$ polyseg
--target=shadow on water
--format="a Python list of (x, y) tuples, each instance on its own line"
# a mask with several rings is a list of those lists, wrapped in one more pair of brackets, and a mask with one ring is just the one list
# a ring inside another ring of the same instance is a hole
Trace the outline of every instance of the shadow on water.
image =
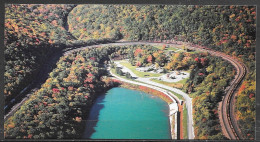
[(104, 102), (105, 102), (104, 100), (106, 96), (107, 95), (103, 94), (99, 96), (97, 97), (99, 98), (97, 98), (92, 106), (90, 111), (88, 115), (88, 118), (85, 123), (85, 128), (84, 132), (82, 136), (83, 139), (91, 139), (92, 134), (96, 132), (95, 127), (96, 127), (99, 120), (100, 111), (104, 108)]

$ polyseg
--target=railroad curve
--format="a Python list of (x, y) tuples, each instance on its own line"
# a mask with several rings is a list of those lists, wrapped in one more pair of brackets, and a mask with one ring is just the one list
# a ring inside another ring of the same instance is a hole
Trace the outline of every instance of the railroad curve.
[[(246, 68), (244, 64), (223, 53), (216, 51), (203, 47), (195, 45), (187, 44), (190, 45), (186, 48), (207, 52), (215, 56), (221, 57), (226, 60), (230, 62), (236, 69), (237, 73), (234, 80), (232, 81), (230, 86), (227, 90), (222, 102), (222, 105), (219, 106), (221, 111), (220, 112), (220, 116), (221, 114), (222, 118), (220, 118), (221, 125), (223, 126), (227, 137), (231, 139), (241, 139), (239, 135), (238, 134), (238, 129), (234, 127), (234, 121), (235, 120), (230, 117), (231, 110), (232, 112), (232, 107), (231, 103), (234, 98), (234, 93), (238, 87), (241, 82), (244, 78), (246, 74)], [(74, 49), (72, 49), (63, 53), (63, 54), (59, 56), (65, 56), (72, 53), (76, 51), (83, 50), (87, 48), (97, 48), (95, 47), (114, 45), (114, 46), (119, 45), (117, 46), (124, 45), (144, 44), (151, 45), (180, 45), (184, 43), (180, 42), (166, 42), (159, 42), (161, 43), (155, 42), (148, 42), (128, 41), (124, 41), (122, 42), (110, 43), (94, 45), (90, 46), (82, 47)], [(190, 126), (192, 127), (189, 127), (191, 133), (189, 133), (189, 139), (193, 139), (194, 137), (194, 133), (193, 122), (191, 118)], [(12, 109), (12, 111), (11, 109), (12, 115), (16, 110)], [(190, 107), (191, 111), (192, 109), (192, 105)], [(20, 103), (19, 106), (20, 107), (22, 103)], [(192, 118), (192, 113), (191, 114), (190, 113), (191, 117)]]
[[(229, 87), (227, 88), (226, 89), (226, 95), (224, 96), (222, 101), (219, 106), (220, 114), (220, 122), (223, 129), (224, 127), (224, 131), (223, 134), (228, 138), (232, 140), (237, 140), (242, 139), (242, 137), (239, 133), (239, 128), (235, 125), (236, 121), (233, 112), (234, 114), (233, 109), (234, 105), (232, 105), (232, 103), (235, 98), (235, 93), (246, 74), (247, 70), (245, 65), (241, 62), (221, 52), (215, 51), (212, 50), (204, 47), (200, 47), (196, 50), (206, 51), (211, 54), (215, 56), (221, 57), (226, 60), (230, 62), (236, 69), (237, 72)], [(196, 49), (192, 47), (190, 47), (193, 49)]]

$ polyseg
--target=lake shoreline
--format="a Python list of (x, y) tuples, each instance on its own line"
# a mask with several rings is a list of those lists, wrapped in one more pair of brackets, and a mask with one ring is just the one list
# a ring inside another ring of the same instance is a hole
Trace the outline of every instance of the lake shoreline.
[[(119, 80), (120, 84), (119, 87), (127, 88), (128, 89), (140, 91), (146, 93), (150, 95), (156, 96), (158, 97), (167, 103), (168, 103), (169, 110), (169, 114), (170, 114), (170, 105), (172, 102), (170, 99), (169, 101), (170, 97), (167, 101), (166, 99), (159, 95), (156, 95), (155, 92), (159, 92), (160, 91), (150, 88), (150, 89), (154, 91), (151, 91), (145, 92), (145, 90), (142, 90), (139, 85), (135, 85), (133, 84), (120, 81)], [(177, 132), (177, 126), (174, 124), (176, 120), (176, 115), (170, 115), (168, 117), (170, 128), (169, 126), (170, 131), (169, 129), (171, 135), (171, 139), (177, 138), (176, 134)]]

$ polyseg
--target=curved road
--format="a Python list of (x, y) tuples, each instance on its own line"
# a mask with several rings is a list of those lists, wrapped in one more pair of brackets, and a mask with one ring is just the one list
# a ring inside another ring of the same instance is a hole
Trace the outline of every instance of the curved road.
[[(234, 139), (238, 130), (234, 130), (234, 128), (232, 124), (233, 123), (229, 116), (230, 116), (230, 103), (234, 97), (232, 97), (239, 84), (243, 79), (246, 73), (246, 70), (243, 64), (234, 59), (227, 55), (220, 52), (218, 52), (206, 49), (189, 46), (188, 48), (192, 49), (197, 50), (208, 52), (213, 55), (221, 57), (226, 60), (232, 63), (235, 67), (237, 71), (237, 74), (232, 82), (231, 86), (228, 88), (227, 95), (225, 95), (221, 108), (223, 111), (222, 115), (224, 119), (220, 118), (222, 124), (223, 123), (228, 136), (227, 137), (231, 139)], [(79, 50), (83, 50), (87, 48), (93, 48), (103, 46), (109, 46), (109, 45), (113, 46), (134, 45), (142, 44), (151, 45), (173, 45), (177, 46), (182, 44), (181, 42), (176, 44), (177, 43), (163, 43), (143, 42), (134, 42), (136, 41), (131, 42), (127, 41), (125, 42), (109, 43), (89, 46), (77, 48), (78, 49), (73, 49), (63, 53), (62, 57), (63, 56), (67, 55)], [(173, 88), (169, 88), (169, 90), (171, 90), (183, 96), (184, 97), (187, 104), (187, 109), (189, 116), (188, 121), (189, 119), (188, 128), (188, 138), (190, 139), (194, 139), (193, 125), (192, 114), (192, 99), (185, 93), (177, 89)], [(12, 112), (16, 110), (12, 109), (10, 114), (14, 114)], [(160, 84), (155, 84), (158, 85)], [(161, 86), (164, 87), (166, 86)], [(20, 105), (22, 104), (21, 102)], [(7, 117), (6, 115), (5, 118)]]

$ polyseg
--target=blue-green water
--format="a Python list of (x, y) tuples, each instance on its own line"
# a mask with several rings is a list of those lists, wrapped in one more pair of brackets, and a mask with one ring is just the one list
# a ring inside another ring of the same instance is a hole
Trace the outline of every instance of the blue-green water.
[(168, 114), (169, 109), (167, 103), (157, 97), (138, 91), (117, 87), (111, 89), (105, 94), (99, 96), (96, 100), (91, 109), (83, 137), (85, 139), (170, 139), (170, 128)]

